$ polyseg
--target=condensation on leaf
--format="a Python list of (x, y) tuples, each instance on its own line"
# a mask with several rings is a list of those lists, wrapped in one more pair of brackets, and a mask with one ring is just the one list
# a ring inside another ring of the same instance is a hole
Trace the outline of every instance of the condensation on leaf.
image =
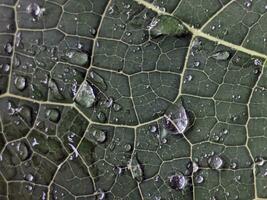
[(70, 63), (77, 65), (82, 66), (86, 65), (89, 61), (89, 57), (87, 53), (82, 52), (74, 50), (70, 50), (66, 52), (65, 55), (64, 59), (65, 59)]
[(92, 107), (96, 100), (96, 97), (93, 89), (90, 84), (86, 81), (80, 86), (80, 88), (75, 99), (76, 102), (81, 106), (88, 108)]
[(153, 18), (148, 28), (152, 37), (157, 37), (163, 35), (171, 35), (176, 36), (178, 37), (187, 33), (188, 32), (186, 28), (179, 19), (175, 18), (176, 17), (165, 15), (160, 15), (156, 18)]
[(187, 179), (181, 172), (177, 172), (177, 173), (169, 177), (169, 184), (171, 188), (177, 190), (181, 190), (185, 189), (186, 185), (187, 187), (188, 181)]
[(133, 178), (137, 180), (138, 182), (142, 182), (143, 180), (143, 171), (139, 162), (135, 154), (132, 159), (131, 158), (129, 165), (128, 163), (128, 167), (130, 170)]
[(224, 163), (222, 158), (221, 157), (217, 155), (215, 155), (211, 156), (208, 160), (208, 163), (211, 168), (214, 169), (220, 169), (222, 167)]
[(164, 128), (174, 134), (181, 134), (185, 133), (185, 132), (189, 126), (190, 121), (189, 120), (189, 116), (182, 103), (183, 102), (179, 102), (178, 105), (174, 104), (173, 104), (169, 107), (165, 113), (164, 124)]
[(49, 109), (46, 111), (46, 115), (49, 120), (55, 123), (59, 123), (58, 122), (60, 119), (60, 111), (57, 109)]
[(228, 51), (220, 51), (212, 55), (212, 59), (213, 57), (214, 59), (219, 61), (223, 61), (227, 60), (230, 56), (230, 52)]

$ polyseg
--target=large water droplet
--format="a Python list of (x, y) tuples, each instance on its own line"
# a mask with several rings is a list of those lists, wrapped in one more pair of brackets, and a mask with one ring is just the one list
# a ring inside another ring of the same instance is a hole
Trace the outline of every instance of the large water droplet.
[(131, 160), (128, 166), (128, 167), (130, 170), (133, 178), (137, 180), (139, 182), (141, 182), (143, 179), (143, 172), (138, 160), (137, 161), (136, 154)]
[(27, 79), (25, 77), (21, 76), (16, 76), (14, 82), (15, 86), (18, 90), (22, 91), (26, 88), (27, 84)]
[(34, 178), (32, 174), (28, 174), (25, 176), (25, 180), (30, 181), (30, 182), (33, 181)]
[(46, 112), (46, 116), (47, 116), (49, 120), (55, 123), (59, 123), (58, 122), (60, 119), (60, 111), (57, 109), (48, 109)]
[(32, 16), (32, 17), (37, 18), (41, 17), (45, 11), (45, 8), (41, 8), (37, 3), (32, 3), (28, 5), (26, 9), (26, 12)]
[(187, 112), (181, 102), (178, 106), (176, 105), (172, 105), (167, 111), (165, 115), (164, 124), (164, 128), (170, 131), (174, 134), (182, 134), (185, 132), (189, 125), (189, 118)]
[(211, 156), (208, 160), (208, 163), (211, 168), (214, 169), (218, 169), (222, 167), (223, 163), (223, 161), (221, 157), (217, 155), (215, 155)]
[(201, 184), (199, 183), (203, 183), (204, 180), (203, 176), (199, 175), (198, 174), (195, 178), (196, 183)]
[(216, 53), (211, 56), (216, 60), (223, 61), (227, 60), (230, 56), (230, 52), (226, 51), (220, 51)]
[(7, 43), (5, 46), (5, 51), (9, 54), (11, 54), (13, 49), (13, 47), (11, 43)]
[(16, 109), (16, 110), (19, 114), (20, 117), (30, 126), (31, 126), (33, 122), (32, 115), (32, 109), (30, 107), (26, 106), (22, 106)]
[(103, 78), (97, 73), (93, 71), (92, 70), (89, 74), (89, 75), (88, 79), (100, 89), (106, 90), (107, 86)]
[(153, 18), (148, 28), (150, 30), (150, 34), (155, 37), (162, 35), (171, 35), (180, 36), (187, 33), (187, 30), (185, 26), (176, 18), (171, 16), (165, 15), (161, 15), (156, 18)]
[(178, 173), (174, 175), (169, 178), (169, 183), (171, 188), (177, 190), (183, 190), (187, 185), (187, 181), (188, 183), (187, 179), (182, 173), (178, 172)]
[(92, 107), (96, 100), (96, 95), (95, 97), (94, 91), (90, 84), (86, 81), (79, 87), (81, 87), (80, 90), (79, 90), (75, 100), (78, 104), (86, 108)]
[(64, 98), (59, 89), (57, 84), (54, 80), (50, 80), (52, 81), (49, 81), (49, 86), (51, 93), (53, 96), (55, 98), (59, 100), (65, 99)]
[(105, 142), (106, 138), (106, 132), (105, 132), (101, 130), (94, 130), (92, 134), (95, 139), (97, 142), (101, 143)]
[(65, 59), (69, 62), (73, 64), (82, 66), (87, 64), (89, 61), (89, 57), (87, 53), (86, 55), (86, 53), (74, 50), (71, 50), (67, 51), (65, 55)]

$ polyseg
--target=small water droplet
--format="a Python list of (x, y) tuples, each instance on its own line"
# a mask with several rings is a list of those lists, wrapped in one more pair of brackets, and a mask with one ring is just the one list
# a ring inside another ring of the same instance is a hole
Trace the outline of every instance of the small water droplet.
[(199, 175), (198, 174), (195, 178), (196, 183), (200, 184), (203, 183), (204, 179), (203, 176)]
[(117, 103), (114, 103), (113, 108), (114, 111), (116, 112), (120, 111), (122, 107), (120, 107), (122, 106)]
[(130, 170), (133, 178), (137, 180), (138, 182), (142, 182), (143, 178), (143, 172), (138, 160), (137, 161), (136, 154), (131, 160), (128, 166), (128, 167)]

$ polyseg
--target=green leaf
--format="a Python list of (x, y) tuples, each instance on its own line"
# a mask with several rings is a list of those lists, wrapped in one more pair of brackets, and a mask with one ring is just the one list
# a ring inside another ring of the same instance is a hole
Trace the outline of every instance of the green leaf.
[(0, 0), (0, 185), (0, 199), (7, 200), (53, 199), (80, 200), (102, 199), (149, 200), (169, 199), (190, 200), (242, 200), (267, 199), (266, 183), (267, 179), (267, 138), (267, 86), (266, 55), (267, 29), (267, 2), (263, 0), (222, 0), (218, 1), (202, 0), (45, 0)]

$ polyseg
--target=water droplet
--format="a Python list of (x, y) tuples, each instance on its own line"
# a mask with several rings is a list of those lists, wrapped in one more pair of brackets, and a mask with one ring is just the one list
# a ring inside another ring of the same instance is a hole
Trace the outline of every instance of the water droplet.
[(212, 55), (212, 59), (213, 58), (216, 60), (223, 61), (227, 60), (230, 56), (230, 52), (228, 51), (220, 51)]
[(49, 120), (55, 123), (59, 123), (58, 122), (60, 119), (60, 111), (57, 109), (48, 109), (46, 112), (46, 116), (47, 116)]
[(208, 162), (209, 166), (213, 169), (218, 169), (222, 167), (223, 163), (223, 162), (222, 158), (217, 155), (215, 155), (211, 156), (208, 160)]
[(106, 116), (104, 112), (99, 112), (97, 115), (97, 119), (101, 122), (103, 123), (106, 122)]
[(203, 176), (199, 175), (198, 174), (195, 178), (196, 183), (200, 184), (200, 182), (201, 184), (204, 180)]
[(176, 18), (171, 16), (165, 15), (160, 15), (156, 18), (153, 18), (149, 26), (148, 25), (148, 30), (149, 30), (152, 37), (157, 37), (161, 35), (174, 35), (179, 37), (180, 36), (187, 33), (187, 30), (183, 24)]
[(10, 65), (8, 64), (0, 64), (0, 69), (4, 72), (9, 72), (10, 68)]
[(190, 82), (193, 78), (193, 76), (189, 74), (185, 76), (184, 83)]
[(193, 64), (194, 67), (199, 67), (200, 66), (200, 62), (199, 61), (195, 61)]
[(61, 93), (59, 88), (58, 87), (57, 83), (53, 80), (52, 79), (49, 83), (49, 87), (54, 98), (59, 99), (57, 100), (61, 100), (64, 99), (63, 95)]
[(12, 44), (8, 42), (5, 46), (4, 49), (5, 47), (5, 51), (9, 54), (11, 54), (13, 49), (13, 48)]
[(131, 152), (132, 146), (129, 144), (125, 144), (124, 147), (125, 151), (129, 152), (130, 150)]
[(110, 108), (113, 104), (114, 101), (112, 97), (108, 97), (105, 102), (105, 106), (108, 108)]
[(33, 181), (34, 178), (32, 174), (28, 174), (25, 176), (25, 180), (30, 181), (30, 182)]
[(130, 170), (133, 178), (137, 180), (138, 182), (142, 182), (143, 178), (143, 172), (138, 160), (137, 161), (136, 154), (131, 160), (128, 166), (128, 167)]
[(257, 66), (262, 66), (262, 61), (259, 59), (254, 59), (254, 65)]
[(36, 19), (40, 18), (43, 14), (45, 12), (45, 8), (41, 8), (37, 3), (32, 3), (28, 5), (26, 9), (26, 12)]
[(114, 111), (116, 112), (120, 111), (122, 107), (120, 107), (122, 106), (116, 103), (114, 103), (113, 108)]
[(14, 81), (15, 86), (18, 90), (22, 91), (26, 88), (27, 84), (27, 79), (25, 77), (21, 76), (17, 76)]
[(169, 183), (171, 188), (177, 190), (182, 190), (187, 186), (187, 182), (188, 182), (186, 178), (182, 173), (178, 172), (178, 173), (174, 175), (169, 178)]
[(93, 71), (92, 71), (89, 73), (89, 77), (88, 77), (90, 81), (99, 87), (99, 89), (101, 89), (106, 90), (107, 86), (103, 78), (97, 73)]
[(178, 105), (173, 105), (170, 107), (165, 115), (165, 119), (164, 128), (170, 131), (174, 134), (182, 134), (185, 132), (189, 125), (189, 118), (185, 109), (182, 104)]
[(81, 85), (75, 100), (79, 105), (85, 107), (85, 108), (89, 108), (92, 107), (96, 100), (96, 96), (95, 96), (93, 88), (90, 85), (86, 80), (82, 85)]
[(94, 130), (92, 134), (96, 141), (100, 143), (101, 143), (105, 142), (107, 135), (106, 137), (106, 132), (105, 132), (101, 130)]
[(64, 58), (69, 62), (73, 64), (82, 66), (86, 65), (89, 61), (89, 57), (86, 53), (74, 50), (70, 50), (68, 51), (67, 51)]
[(157, 130), (157, 126), (154, 125), (150, 127), (150, 131), (151, 133), (155, 133)]

